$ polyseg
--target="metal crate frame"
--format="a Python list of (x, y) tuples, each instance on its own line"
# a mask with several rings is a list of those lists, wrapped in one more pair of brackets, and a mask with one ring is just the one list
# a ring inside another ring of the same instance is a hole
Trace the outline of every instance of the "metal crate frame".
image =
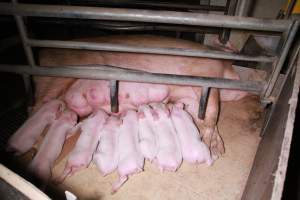
[[(96, 7), (74, 6), (43, 5), (18, 3), (14, 0), (10, 3), (0, 3), (0, 15), (14, 15), (17, 24), (29, 65), (0, 65), (0, 71), (12, 72), (24, 74), (25, 84), (30, 92), (30, 87), (28, 75), (43, 75), (82, 78), (111, 80), (111, 109), (114, 113), (118, 111), (117, 92), (117, 81), (126, 81), (156, 83), (184, 85), (199, 86), (203, 87), (204, 91), (200, 100), (199, 118), (204, 118), (209, 91), (210, 88), (236, 89), (250, 91), (257, 93), (266, 101), (275, 98), (269, 98), (272, 92), (299, 26), (299, 21), (286, 20), (260, 19), (256, 18), (193, 13), (185, 12), (144, 10), (112, 8)], [(278, 56), (252, 56), (212, 50), (197, 50), (174, 48), (157, 48), (141, 47), (130, 45), (118, 45), (114, 44), (71, 41), (43, 40), (32, 39), (27, 36), (27, 31), (23, 19), (25, 16), (36, 17), (51, 17), (83, 19), (108, 20), (161, 23), (168, 24), (213, 27), (229, 29), (240, 29), (252, 31), (261, 31), (273, 33), (281, 33), (281, 49)], [(228, 80), (230, 79), (162, 74), (150, 73), (136, 70), (122, 69), (111, 66), (70, 66), (42, 67), (36, 65), (31, 47), (44, 47), (108, 51), (171, 55), (212, 58), (215, 59), (224, 59), (250, 61), (272, 63), (273, 69), (269, 79), (265, 82), (246, 81)]]

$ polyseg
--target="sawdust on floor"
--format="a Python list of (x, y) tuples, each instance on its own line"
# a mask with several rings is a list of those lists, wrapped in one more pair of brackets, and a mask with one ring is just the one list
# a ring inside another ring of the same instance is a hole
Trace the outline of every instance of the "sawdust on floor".
[[(194, 200), (213, 200), (240, 199), (253, 162), (257, 147), (260, 140), (259, 134), (261, 123), (260, 115), (262, 110), (259, 107), (258, 98), (253, 97), (238, 101), (222, 103), (220, 116), (218, 125), (219, 131), (224, 141), (226, 150), (225, 154), (209, 167), (204, 164), (198, 165), (191, 165), (184, 162), (176, 173), (170, 172), (165, 172), (161, 173), (157, 168), (150, 163), (146, 161), (144, 171), (138, 174), (131, 176), (127, 182), (123, 185), (117, 193), (111, 195), (111, 184), (119, 178), (116, 172), (105, 177), (102, 176), (94, 164), (92, 164), (86, 169), (80, 171), (71, 177), (67, 178), (64, 183), (58, 186), (61, 189), (67, 190), (73, 193), (81, 200), (104, 200), (108, 199), (117, 200), (129, 199), (134, 200), (157, 200), (161, 199), (166, 200), (170, 199), (174, 200), (179, 199)], [(66, 157), (56, 164), (56, 166), (53, 171), (55, 177), (62, 172), (66, 161)]]

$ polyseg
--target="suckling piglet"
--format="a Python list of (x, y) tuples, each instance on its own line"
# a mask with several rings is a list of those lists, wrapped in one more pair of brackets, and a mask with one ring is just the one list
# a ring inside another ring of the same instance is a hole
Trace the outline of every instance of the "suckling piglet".
[(114, 171), (117, 167), (118, 163), (118, 159), (119, 153), (117, 149), (117, 145), (119, 133), (119, 129), (121, 124), (121, 120), (118, 118), (114, 116), (110, 116), (107, 121), (107, 122), (101, 132), (99, 143), (96, 152), (94, 153), (93, 160), (94, 162), (97, 166), (104, 176)]
[(180, 103), (176, 103), (178, 104), (172, 105), (168, 104), (171, 111), (171, 118), (176, 129), (177, 133), (180, 143), (182, 155), (184, 160), (190, 163), (201, 163), (205, 162), (209, 165), (213, 164), (212, 163), (212, 159), (210, 155), (210, 152), (208, 148), (205, 143), (202, 142), (200, 137), (199, 132), (195, 124), (194, 123), (192, 118), (183, 108), (184, 105)]
[(112, 193), (116, 192), (127, 180), (129, 175), (143, 171), (144, 159), (141, 153), (139, 148), (138, 127), (138, 119), (137, 112), (133, 110), (128, 110), (123, 117), (123, 121), (121, 126), (119, 130), (118, 149), (119, 153), (118, 166), (119, 180), (113, 184), (113, 189)]
[(88, 166), (92, 159), (93, 154), (97, 147), (98, 142), (100, 137), (101, 131), (105, 124), (108, 116), (103, 110), (99, 109), (91, 115), (78, 125), (81, 129), (81, 133), (78, 139), (74, 148), (71, 152), (64, 170), (62, 174), (55, 182), (61, 182), (68, 176), (72, 175), (79, 170)]
[(75, 112), (67, 110), (62, 113), (60, 117), (52, 123), (37, 153), (34, 158), (29, 165), (28, 170), (38, 178), (42, 180), (46, 184), (51, 176), (51, 171), (55, 161), (58, 157), (62, 150), (62, 148), (69, 130), (76, 125), (77, 121), (77, 116)]
[(142, 153), (144, 157), (150, 161), (152, 161), (156, 155), (158, 150), (158, 146), (156, 140), (154, 130), (155, 123), (154, 120), (158, 120), (158, 116), (153, 116), (153, 110), (149, 107), (151, 106), (144, 104), (146, 105), (143, 105), (139, 106), (138, 110), (139, 126), (139, 137), (141, 153)]
[(158, 152), (155, 159), (154, 158), (154, 163), (159, 167), (161, 171), (167, 170), (170, 171), (176, 171), (182, 162), (182, 157), (180, 144), (177, 135), (176, 131), (171, 119), (169, 111), (165, 104), (161, 103), (155, 103), (150, 105), (158, 116), (158, 120), (155, 121), (155, 130), (156, 140), (158, 143)]
[(65, 106), (63, 102), (59, 100), (53, 100), (46, 103), (40, 107), (38, 111), (33, 114), (12, 136), (9, 140), (7, 146), (6, 150), (10, 152), (14, 152), (15, 155), (20, 155), (28, 151), (35, 144), (42, 133), (46, 126), (50, 124), (60, 115), (63, 110)]

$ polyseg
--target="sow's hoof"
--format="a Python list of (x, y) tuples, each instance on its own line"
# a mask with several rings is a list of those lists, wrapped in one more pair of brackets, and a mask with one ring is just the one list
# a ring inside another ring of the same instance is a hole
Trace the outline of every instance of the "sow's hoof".
[(223, 142), (219, 134), (215, 132), (212, 137), (210, 145), (211, 156), (213, 160), (214, 160), (218, 159), (221, 155), (225, 153), (224, 143)]
[(214, 160), (218, 159), (221, 155), (225, 153), (224, 143), (220, 136), (218, 132), (217, 128), (216, 126), (214, 133), (212, 134), (204, 135), (203, 138), (203, 142), (209, 147), (211, 154), (212, 159)]

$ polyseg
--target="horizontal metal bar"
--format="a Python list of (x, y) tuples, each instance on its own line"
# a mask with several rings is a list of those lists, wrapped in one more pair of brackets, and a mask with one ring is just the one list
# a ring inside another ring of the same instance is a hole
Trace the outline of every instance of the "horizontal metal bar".
[(112, 80), (116, 80), (134, 82), (140, 82), (153, 83), (166, 84), (183, 85), (198, 86), (229, 89), (245, 90), (260, 93), (264, 86), (264, 82), (244, 81), (240, 81), (221, 78), (202, 77), (192, 76), (187, 76), (168, 74), (151, 73), (142, 71), (118, 68), (98, 65), (80, 66), (70, 66), (48, 67), (37, 67), (31, 68), (25, 65), (6, 65), (0, 64), (0, 71), (13, 72), (18, 73), (38, 75), (81, 78), (94, 79)]
[(219, 33), (222, 29), (210, 27), (198, 27), (192, 26), (176, 25), (160, 24), (136, 22), (120, 22), (112, 21), (104, 20), (106, 21), (94, 20), (87, 20), (79, 19), (75, 20), (71, 19), (53, 18), (33, 18), (29, 21), (35, 26), (40, 27), (41, 25), (46, 26), (53, 25), (76, 26), (80, 28), (91, 28), (108, 30), (119, 31), (155, 31), (159, 30), (168, 31), (175, 31), (194, 32), (209, 33), (214, 34)]
[(164, 11), (130, 9), (108, 8), (93, 7), (73, 6), (52, 5), (22, 4), (14, 5), (10, 3), (0, 3), (0, 14), (5, 15), (16, 14), (26, 16), (55, 17), (69, 18), (88, 19), (116, 20), (121, 21), (129, 21), (150, 22), (174, 24), (179, 24), (211, 27), (228, 28), (264, 31), (276, 31), (281, 32), (285, 31), (289, 28), (291, 21), (287, 20), (257, 19), (258, 18), (241, 17), (227, 16), (212, 14), (194, 13), (186, 12)]
[(214, 5), (205, 5), (193, 4), (195, 5), (190, 4), (176, 3), (166, 2), (136, 1), (127, 1), (121, 0), (123, 1), (115, 0), (111, 0), (109, 1), (105, 0), (89, 1), (91, 2), (87, 1), (84, 2), (79, 0), (78, 2), (74, 1), (72, 1), (72, 5), (96, 6), (104, 6), (125, 7), (131, 7), (138, 8), (136, 7), (149, 8), (157, 8), (162, 9), (160, 8), (169, 9), (177, 9), (184, 10), (182, 9), (191, 10), (198, 10), (217, 11), (225, 11), (225, 7), (224, 6)]
[(28, 44), (35, 47), (65, 48), (74, 49), (94, 50), (123, 52), (138, 53), (146, 53), (153, 54), (172, 55), (181, 56), (198, 57), (202, 57), (220, 59), (241, 60), (245, 61), (268, 62), (272, 62), (276, 60), (276, 57), (264, 56), (254, 56), (242, 55), (234, 53), (220, 51), (214, 50), (198, 50), (175, 48), (156, 48), (150, 47), (152, 48), (142, 46), (126, 45), (121, 45), (109, 43), (96, 43), (90, 42), (68, 41), (46, 40), (39, 40), (29, 39)]

